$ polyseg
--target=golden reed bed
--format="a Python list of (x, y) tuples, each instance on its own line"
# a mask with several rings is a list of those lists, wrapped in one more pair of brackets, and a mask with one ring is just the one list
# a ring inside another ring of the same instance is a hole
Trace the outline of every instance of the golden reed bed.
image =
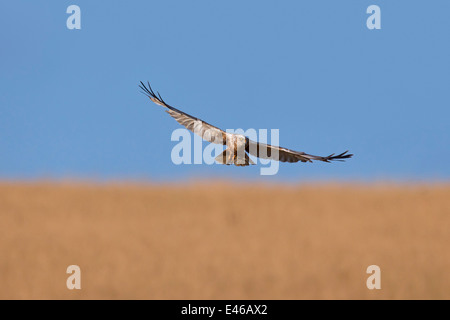
[[(253, 184), (241, 184), (237, 187), (227, 183), (172, 185), (113, 184), (4, 183), (0, 185), (0, 298), (63, 299), (304, 299), (422, 299), (450, 299), (450, 185), (364, 185), (268, 186)], [(368, 290), (366, 286), (366, 268), (373, 263), (381, 267), (381, 290)], [(66, 268), (73, 263), (81, 268), (81, 290), (68, 290), (66, 286)]]

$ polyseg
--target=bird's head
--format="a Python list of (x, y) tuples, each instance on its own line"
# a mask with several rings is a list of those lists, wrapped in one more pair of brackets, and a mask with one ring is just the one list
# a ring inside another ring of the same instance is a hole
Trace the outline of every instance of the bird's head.
[(245, 145), (246, 141), (246, 137), (243, 135), (238, 135), (236, 136), (238, 145), (242, 145), (241, 146)]

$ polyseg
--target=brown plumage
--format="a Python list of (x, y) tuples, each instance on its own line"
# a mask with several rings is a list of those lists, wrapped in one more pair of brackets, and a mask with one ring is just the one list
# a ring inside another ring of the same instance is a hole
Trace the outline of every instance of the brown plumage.
[(260, 158), (293, 163), (300, 161), (303, 162), (311, 162), (314, 160), (326, 162), (337, 161), (342, 161), (353, 156), (346, 151), (337, 155), (333, 154), (324, 157), (312, 155), (302, 152), (300, 152), (277, 146), (256, 142), (242, 135), (228, 133), (202, 120), (192, 116), (167, 104), (162, 98), (159, 93), (155, 94), (148, 82), (148, 88), (143, 82), (139, 86), (150, 100), (159, 105), (167, 108), (166, 112), (187, 129), (197, 134), (208, 142), (226, 145), (226, 149), (220, 155), (215, 158), (217, 162), (223, 164), (234, 164), (238, 166), (247, 166), (254, 163), (249, 157), (247, 153)]

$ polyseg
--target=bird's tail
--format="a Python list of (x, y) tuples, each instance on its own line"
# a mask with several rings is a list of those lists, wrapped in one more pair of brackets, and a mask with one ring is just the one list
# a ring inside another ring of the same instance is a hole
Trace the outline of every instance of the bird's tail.
[(230, 165), (233, 164), (237, 166), (247, 166), (256, 164), (249, 158), (249, 157), (247, 153), (245, 153), (245, 156), (240, 158), (234, 155), (232, 150), (228, 149), (226, 149), (220, 154), (215, 158), (215, 161), (220, 164)]
[(227, 149), (225, 150), (215, 158), (215, 161), (219, 163), (220, 164), (230, 165), (232, 163), (231, 160), (232, 157), (231, 156), (229, 149)]

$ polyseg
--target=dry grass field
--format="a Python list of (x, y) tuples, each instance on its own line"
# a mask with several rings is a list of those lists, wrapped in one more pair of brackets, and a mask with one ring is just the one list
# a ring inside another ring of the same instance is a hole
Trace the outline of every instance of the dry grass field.
[[(450, 185), (339, 185), (269, 186), (249, 184), (232, 185), (227, 183), (174, 185), (53, 183), (4, 183), (0, 184), (0, 299), (317, 299), (450, 299)], [(73, 263), (81, 267), (81, 290), (67, 290), (66, 285), (66, 268)], [(368, 290), (366, 286), (366, 268), (373, 263), (381, 267), (381, 290)]]

